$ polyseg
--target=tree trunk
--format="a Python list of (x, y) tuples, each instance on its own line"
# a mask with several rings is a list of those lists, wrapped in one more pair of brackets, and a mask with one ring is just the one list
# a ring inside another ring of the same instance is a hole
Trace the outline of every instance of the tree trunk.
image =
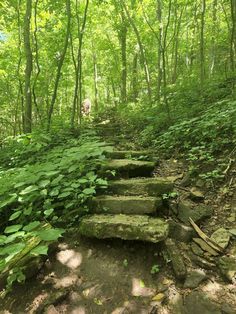
[(214, 73), (216, 54), (216, 39), (218, 27), (217, 26), (217, 10), (218, 0), (214, 0), (212, 4), (212, 22), (213, 20), (212, 31), (211, 48), (211, 56), (210, 71), (210, 75), (211, 77)]
[(133, 59), (133, 65), (132, 82), (132, 87), (133, 93), (132, 91), (133, 96), (133, 98), (132, 96), (134, 102), (137, 103), (138, 99), (138, 53), (139, 52), (135, 51)]
[(93, 54), (93, 62), (94, 78), (94, 102), (95, 112), (99, 111), (98, 110), (98, 78), (97, 61), (97, 57), (95, 51)]
[(232, 72), (234, 72), (235, 68), (236, 49), (236, 4), (235, 0), (231, 0), (231, 17), (232, 21), (231, 38), (231, 50), (230, 54), (231, 58), (231, 64)]
[(204, 38), (205, 22), (206, 3), (206, 0), (202, 0), (201, 17), (201, 21), (200, 40), (200, 76), (201, 92), (203, 92), (205, 77), (205, 42)]
[(25, 74), (25, 87), (24, 92), (25, 98), (24, 119), (24, 132), (29, 134), (32, 130), (32, 101), (31, 82), (31, 78), (32, 72), (33, 62), (30, 38), (30, 28), (32, 9), (32, 0), (27, 0), (26, 3), (26, 10), (24, 20), (24, 45), (26, 61)]
[(34, 33), (35, 51), (35, 56), (36, 70), (36, 74), (33, 85), (32, 89), (32, 93), (35, 107), (36, 108), (37, 116), (39, 117), (40, 123), (41, 121), (41, 115), (37, 99), (36, 90), (37, 81), (41, 71), (39, 63), (38, 41), (37, 36), (38, 29), (37, 20), (37, 13), (38, 1), (40, 0), (36, 0), (35, 3), (34, 14), (34, 18), (35, 28)]
[(162, 2), (161, 0), (157, 0), (157, 18), (159, 26), (158, 37), (158, 61), (157, 59), (158, 72), (157, 91), (157, 99), (160, 103), (161, 95), (162, 77), (163, 77), (162, 68), (162, 39), (163, 35), (162, 16)]
[(51, 125), (52, 115), (54, 110), (54, 106), (56, 101), (59, 84), (61, 76), (61, 72), (64, 61), (66, 54), (68, 46), (70, 34), (71, 16), (71, 9), (70, 0), (66, 0), (67, 21), (67, 27), (64, 45), (64, 47), (59, 59), (58, 64), (56, 76), (53, 93), (50, 104), (49, 109), (48, 115), (48, 119), (47, 130), (49, 130)]
[(147, 86), (148, 95), (150, 102), (152, 97), (151, 88), (150, 77), (148, 65), (147, 60), (145, 54), (144, 47), (142, 43), (141, 37), (135, 23), (134, 22), (132, 18), (124, 1), (122, 0), (122, 4), (128, 18), (129, 22), (132, 27), (137, 39), (140, 51), (140, 54), (141, 58), (140, 58), (142, 66), (143, 66), (145, 74), (145, 78)]
[(122, 63), (121, 80), (121, 99), (122, 103), (126, 103), (127, 101), (127, 67), (126, 48), (127, 30), (126, 21), (124, 20), (123, 13), (122, 15), (122, 22), (123, 24), (121, 29), (120, 34), (121, 52)]
[(170, 111), (169, 105), (167, 97), (167, 78), (166, 71), (167, 73), (166, 66), (166, 62), (167, 38), (168, 30), (170, 22), (171, 10), (172, 4), (172, 0), (169, 0), (168, 15), (167, 23), (166, 25), (164, 34), (163, 39), (162, 59), (162, 63), (163, 81), (163, 95), (165, 108), (166, 108), (169, 120), (169, 121), (171, 120)]

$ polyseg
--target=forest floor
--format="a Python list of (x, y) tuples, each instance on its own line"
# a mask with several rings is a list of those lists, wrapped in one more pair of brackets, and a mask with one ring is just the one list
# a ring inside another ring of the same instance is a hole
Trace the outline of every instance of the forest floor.
[[(0, 305), (0, 314), (43, 313), (53, 314), (60, 313), (83, 314), (127, 314), (131, 313), (140, 314), (219, 314), (231, 314), (236, 313), (236, 287), (235, 282), (227, 282), (219, 273), (212, 260), (203, 267), (197, 266), (189, 260), (188, 253), (191, 249), (191, 243), (180, 243), (179, 252), (184, 257), (190, 276), (189, 285), (176, 279), (171, 264), (166, 257), (162, 245), (140, 242), (118, 240), (99, 240), (82, 238), (76, 232), (76, 228), (72, 228), (67, 234), (56, 250), (50, 255), (43, 268), (36, 278), (29, 280), (23, 285), (16, 286)], [(222, 188), (214, 189), (210, 186), (201, 188), (204, 197), (203, 203), (214, 208), (214, 215), (210, 218), (201, 223), (201, 229), (208, 235), (219, 228), (225, 227), (226, 229), (235, 228), (236, 202), (236, 192), (233, 186), (226, 194), (222, 192)], [(196, 182), (180, 185), (187, 178), (187, 171), (185, 162), (172, 159), (161, 161), (156, 170), (156, 175), (172, 178), (176, 184), (176, 188), (179, 193), (178, 202), (188, 199), (191, 188), (196, 186)], [(226, 254), (236, 254), (236, 243), (235, 238), (230, 241)], [(194, 272), (200, 272), (199, 276), (194, 276)]]

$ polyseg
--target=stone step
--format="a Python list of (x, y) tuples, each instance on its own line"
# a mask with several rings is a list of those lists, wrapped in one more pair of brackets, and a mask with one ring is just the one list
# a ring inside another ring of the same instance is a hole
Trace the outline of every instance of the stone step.
[(152, 160), (153, 160), (153, 152), (149, 151), (131, 151), (125, 150), (117, 151), (113, 150), (115, 151), (111, 151), (106, 154), (108, 158), (117, 159), (121, 159), (132, 158), (142, 160), (147, 160), (145, 161)]
[(151, 178), (137, 179), (133, 179), (120, 180), (112, 181), (109, 184), (109, 191), (117, 195), (138, 195), (161, 196), (162, 194), (166, 194), (172, 191), (174, 186), (173, 182), (169, 181), (164, 178)]
[(110, 160), (103, 166), (102, 170), (104, 171), (111, 170), (115, 170), (116, 172), (116, 176), (117, 178), (122, 177), (130, 178), (137, 177), (150, 177), (155, 167), (155, 162), (145, 161), (141, 161), (126, 159), (112, 159), (114, 160)]
[(90, 206), (93, 213), (121, 214), (128, 214), (126, 215), (135, 214), (155, 214), (163, 205), (161, 197), (157, 198), (153, 197), (128, 196), (120, 196), (114, 197), (116, 196), (102, 195), (104, 196), (99, 196), (92, 200)]
[(99, 239), (114, 238), (120, 238), (126, 240), (137, 240), (146, 241), (150, 242), (157, 243), (164, 240), (168, 237), (169, 225), (164, 220), (157, 218), (153, 218), (143, 215), (131, 215), (133, 216), (125, 215), (94, 215), (90, 216), (86, 216), (81, 220), (79, 228), (79, 233), (87, 237), (94, 237)]

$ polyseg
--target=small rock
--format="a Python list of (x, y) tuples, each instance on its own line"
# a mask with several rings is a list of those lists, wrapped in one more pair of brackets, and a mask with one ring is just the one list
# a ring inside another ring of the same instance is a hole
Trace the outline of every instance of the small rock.
[(186, 275), (186, 268), (181, 254), (175, 241), (169, 238), (165, 241), (166, 248), (172, 263), (173, 270), (175, 274), (177, 279), (181, 280), (185, 279)]
[(235, 310), (232, 305), (225, 303), (224, 303), (221, 308), (222, 314), (235, 314), (236, 311)]
[(207, 252), (211, 255), (213, 256), (217, 256), (219, 255), (218, 252), (217, 252), (206, 243), (206, 242), (199, 238), (193, 238), (193, 241), (198, 244), (201, 248), (203, 250)]
[(190, 288), (192, 289), (197, 287), (201, 284), (200, 283), (207, 279), (207, 277), (204, 271), (200, 270), (199, 268), (188, 273), (186, 280), (184, 284), (184, 288)]
[(181, 294), (179, 292), (175, 291), (176, 292), (172, 295), (171, 296), (169, 302), (170, 312), (167, 313), (180, 314), (186, 314), (184, 306), (183, 298)]
[(183, 224), (173, 221), (175, 220), (170, 220), (168, 221), (169, 225), (169, 237), (174, 239), (178, 241), (187, 243), (191, 241), (195, 233), (192, 227), (187, 226)]
[(195, 206), (190, 202), (184, 201), (179, 204), (178, 211), (178, 218), (184, 223), (189, 224), (189, 220), (190, 216), (193, 220), (196, 223), (201, 221), (212, 216), (213, 212), (213, 209), (210, 207), (203, 205)]
[(199, 313), (206, 314), (221, 314), (221, 312), (219, 306), (211, 300), (210, 300), (206, 294), (206, 293), (196, 291), (192, 291), (185, 299), (185, 301), (186, 313), (197, 314), (201, 314)]
[(232, 213), (228, 219), (226, 219), (230, 222), (235, 222), (236, 218), (236, 213)]
[(192, 243), (191, 246), (191, 248), (194, 254), (195, 254), (202, 257), (204, 255), (204, 251), (195, 243)]
[(189, 185), (190, 185), (191, 181), (191, 178), (189, 173), (186, 173), (180, 183), (181, 186), (185, 187)]
[(229, 231), (232, 235), (236, 237), (236, 229), (230, 229)]
[(223, 228), (219, 228), (211, 235), (211, 239), (215, 242), (221, 247), (225, 249), (228, 245), (230, 240), (230, 236), (229, 232), (225, 229)]
[(205, 183), (204, 180), (200, 179), (199, 178), (196, 182), (196, 186), (200, 188), (204, 187)]
[(236, 257), (228, 257), (224, 256), (224, 257), (219, 258), (217, 265), (218, 266), (220, 271), (224, 278), (233, 283), (236, 282)]
[(44, 314), (59, 314), (59, 313), (54, 306), (55, 305), (51, 305), (49, 306), (45, 309)]
[(200, 201), (204, 200), (205, 197), (204, 196), (203, 192), (200, 192), (202, 191), (195, 189), (197, 188), (192, 188), (190, 191), (190, 199), (192, 199), (194, 201)]
[(202, 268), (211, 270), (215, 270), (216, 265), (215, 264), (208, 261), (206, 259), (196, 255), (191, 252), (188, 252), (188, 255), (190, 259), (191, 260), (197, 265)]

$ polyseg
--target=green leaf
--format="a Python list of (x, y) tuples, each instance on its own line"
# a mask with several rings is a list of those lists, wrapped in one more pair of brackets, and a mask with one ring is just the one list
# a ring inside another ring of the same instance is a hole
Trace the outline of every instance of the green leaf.
[(19, 231), (22, 227), (22, 225), (19, 224), (15, 225), (9, 226), (5, 228), (4, 233), (8, 234), (9, 233), (13, 233)]
[(4, 244), (6, 239), (7, 239), (7, 237), (3, 235), (0, 235), (0, 245)]
[(50, 230), (45, 230), (39, 231), (36, 233), (39, 237), (41, 240), (46, 241), (53, 241), (57, 240), (61, 236), (64, 231), (64, 229), (48, 229)]
[(82, 193), (86, 195), (92, 195), (96, 192), (94, 188), (87, 188), (83, 190)]
[(0, 250), (0, 255), (4, 256), (5, 255), (15, 255), (21, 251), (25, 247), (25, 243), (15, 243), (17, 244), (13, 244), (6, 246)]
[(21, 237), (22, 237), (26, 234), (25, 233), (24, 231), (21, 231), (14, 233), (7, 237), (6, 241), (5, 239), (5, 244), (7, 244), (13, 242), (16, 238)]
[(38, 190), (38, 187), (36, 185), (32, 185), (30, 186), (29, 186), (20, 192), (20, 195), (25, 195), (33, 192)]
[(59, 189), (56, 188), (52, 190), (49, 194), (49, 195), (53, 197), (58, 195), (59, 193)]
[(80, 166), (75, 164), (71, 166), (68, 170), (69, 173), (73, 172), (77, 169), (80, 168), (78, 167)]
[(38, 183), (40, 184), (38, 184), (40, 188), (44, 188), (50, 184), (50, 180), (46, 179), (48, 180), (43, 180)]
[(66, 192), (59, 194), (58, 198), (65, 198), (69, 196), (70, 194), (71, 196), (71, 192)]
[(54, 209), (52, 208), (50, 209), (48, 209), (44, 211), (44, 215), (46, 216), (50, 216), (54, 211)]
[(40, 195), (45, 196), (47, 196), (48, 192), (47, 189), (44, 189), (40, 191)]
[(32, 207), (27, 207), (29, 208), (24, 209), (23, 213), (26, 217), (27, 216), (31, 215), (32, 211)]
[(34, 221), (30, 223), (23, 228), (23, 230), (29, 232), (33, 230), (38, 227), (41, 223), (38, 221)]
[(78, 180), (78, 183), (83, 184), (87, 183), (88, 181), (89, 183), (89, 180), (85, 178), (82, 178)]
[(5, 207), (11, 204), (15, 201), (16, 201), (17, 197), (17, 194), (13, 194), (13, 195), (5, 200), (1, 201), (0, 204), (0, 209)]
[(48, 246), (44, 245), (40, 245), (36, 247), (32, 250), (31, 250), (30, 254), (35, 255), (47, 255), (48, 250)]
[(9, 221), (11, 221), (17, 219), (22, 213), (22, 211), (20, 210), (14, 213), (10, 216)]
[(53, 180), (52, 179), (51, 186), (59, 185), (58, 184), (64, 177), (65, 176), (60, 174), (58, 177)]

